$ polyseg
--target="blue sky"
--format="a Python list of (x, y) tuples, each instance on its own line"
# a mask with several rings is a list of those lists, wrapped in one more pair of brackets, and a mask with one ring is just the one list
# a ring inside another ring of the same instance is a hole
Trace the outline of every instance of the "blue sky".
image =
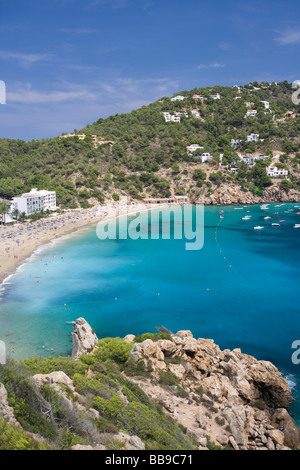
[(204, 86), (244, 84), (254, 81), (290, 81), (300, 79), (299, 51), (300, 43), (300, 4), (298, 0), (251, 1), (151, 0), (0, 0), (0, 80), (4, 81), (7, 89), (6, 104), (0, 104), (0, 137), (18, 138), (28, 140), (52, 137), (81, 128), (102, 117), (131, 111), (165, 96), (171, 96), (176, 92)]

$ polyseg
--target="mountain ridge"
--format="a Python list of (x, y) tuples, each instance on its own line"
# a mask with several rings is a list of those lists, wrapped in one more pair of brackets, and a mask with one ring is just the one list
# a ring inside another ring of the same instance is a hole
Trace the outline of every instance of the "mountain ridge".
[[(122, 194), (138, 201), (146, 197), (169, 197), (173, 195), (188, 195), (193, 202), (213, 203), (222, 188), (228, 193), (228, 188), (234, 188), (260, 202), (266, 202), (267, 189), (274, 187), (279, 198), (295, 200), (300, 194), (300, 154), (299, 149), (300, 107), (292, 102), (293, 87), (288, 81), (278, 83), (256, 82), (243, 86), (226, 87), (220, 86), (193, 89), (176, 93), (172, 98), (164, 97), (155, 102), (126, 114), (117, 114), (97, 121), (73, 132), (70, 137), (59, 136), (54, 138), (28, 142), (9, 139), (0, 139), (0, 198), (9, 199), (34, 187), (56, 191), (58, 204), (63, 208), (88, 207), (106, 201), (117, 201)], [(271, 164), (289, 173), (287, 178), (269, 178), (266, 172), (266, 166)], [(203, 153), (210, 153), (210, 161), (203, 162), (187, 149), (191, 144), (197, 144)], [(253, 160), (255, 164), (250, 168), (237, 153), (246, 156), (264, 155), (271, 158), (262, 161)], [(163, 113), (167, 113), (181, 119), (177, 122), (168, 121)], [(256, 141), (247, 141), (250, 135), (259, 136)], [(246, 116), (250, 109), (258, 113)], [(234, 148), (232, 140), (237, 142), (238, 147)]]

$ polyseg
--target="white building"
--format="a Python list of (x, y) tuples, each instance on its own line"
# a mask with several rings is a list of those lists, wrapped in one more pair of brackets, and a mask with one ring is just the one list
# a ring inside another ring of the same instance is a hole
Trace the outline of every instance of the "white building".
[(202, 149), (205, 147), (198, 145), (200, 144), (192, 144), (188, 146), (187, 145), (187, 149), (189, 152), (193, 152), (200, 149)]
[(245, 154), (247, 155), (242, 155), (241, 157), (244, 162), (251, 168), (255, 163), (255, 159), (254, 155), (250, 154)]
[(207, 153), (203, 153), (199, 155), (197, 155), (193, 158), (199, 158), (202, 163), (209, 161), (211, 161), (213, 157), (209, 153), (205, 152)]
[(163, 112), (164, 118), (166, 123), (167, 122), (180, 122), (181, 120), (180, 115), (171, 114), (167, 112)]
[(237, 174), (239, 170), (238, 166), (234, 165), (233, 164), (230, 168), (230, 169), (233, 173)]
[(180, 122), (181, 120), (181, 116), (183, 115), (187, 118), (188, 118), (188, 114), (186, 113), (176, 112), (173, 114), (172, 114), (168, 112), (163, 112), (162, 114), (164, 115), (165, 121), (166, 122)]
[(247, 142), (258, 142), (259, 138), (259, 134), (257, 134), (251, 133), (251, 134), (247, 136)]
[(198, 110), (191, 110), (191, 112), (192, 116), (196, 118), (200, 118), (200, 114)]
[(231, 139), (231, 146), (235, 149), (239, 148), (241, 146), (242, 140), (240, 139)]
[(186, 98), (185, 97), (181, 95), (178, 95), (176, 96), (172, 98), (171, 97), (171, 101), (182, 101)]
[(275, 165), (275, 167), (270, 166), (266, 168), (267, 173), (269, 177), (287, 177), (289, 173), (288, 170), (284, 169), (278, 169)]
[(43, 211), (56, 209), (56, 192), (54, 191), (38, 190), (35, 188), (28, 193), (24, 193), (19, 197), (13, 197), (12, 202), (11, 210), (18, 209), (20, 213), (25, 212), (26, 215), (29, 215)]
[(248, 116), (255, 117), (257, 114), (257, 110), (255, 110), (249, 109), (246, 114), (245, 117), (245, 118), (250, 117)]
[(238, 154), (237, 152), (238, 157), (250, 167), (250, 168), (254, 166), (256, 161), (259, 160), (266, 160), (271, 157), (258, 153), (252, 154), (246, 153), (248, 154), (243, 154), (239, 152)]
[(263, 105), (264, 103), (265, 109), (269, 109), (270, 107), (270, 103), (266, 101), (262, 101)]
[(265, 155), (260, 153), (255, 153), (254, 155), (254, 159), (257, 160), (266, 160), (270, 158), (270, 156), (269, 155)]
[(220, 95), (221, 94), (217, 93), (213, 95), (210, 95), (211, 98), (217, 100), (215, 99), (220, 99)]
[(254, 104), (253, 102), (245, 102), (245, 104), (247, 108), (251, 108)]

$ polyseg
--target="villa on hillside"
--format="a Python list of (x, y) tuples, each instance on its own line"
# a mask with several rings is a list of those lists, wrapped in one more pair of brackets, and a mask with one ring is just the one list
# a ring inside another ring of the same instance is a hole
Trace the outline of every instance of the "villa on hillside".
[(69, 133), (70, 134), (65, 134), (58, 137), (61, 138), (65, 138), (74, 137), (78, 137), (79, 140), (84, 140), (86, 136), (85, 134), (81, 134)]
[(298, 116), (300, 115), (298, 114), (297, 114), (292, 111), (288, 111), (285, 113), (285, 117), (288, 118), (294, 118), (294, 119)]
[(163, 115), (166, 123), (167, 122), (180, 122), (181, 120), (181, 116), (183, 115), (188, 118), (188, 114), (186, 113), (176, 112), (173, 114), (172, 114), (168, 112), (164, 112), (162, 113)]
[[(94, 144), (94, 146), (108, 144), (115, 144), (115, 141), (108, 141), (104, 140), (100, 137), (96, 135), (93, 135), (91, 136)], [(86, 136), (86, 134), (80, 134), (71, 133), (67, 134), (64, 134), (58, 137), (61, 138), (78, 137), (79, 140), (85, 140)]]
[(251, 133), (251, 134), (247, 136), (247, 142), (258, 142), (259, 138), (259, 134), (257, 134)]
[(267, 101), (260, 101), (264, 104), (265, 108), (265, 109), (269, 109), (270, 107), (270, 103)]
[(202, 100), (204, 100), (204, 96), (202, 95), (194, 94), (192, 98), (197, 101), (198, 100), (204, 101)]
[(172, 98), (171, 99), (172, 102), (177, 101), (182, 101), (186, 98), (185, 97), (181, 95), (178, 95)]
[(275, 166), (274, 167), (270, 166), (266, 168), (267, 173), (269, 177), (283, 177), (287, 178), (288, 174), (289, 174), (288, 170), (284, 169), (280, 169)]
[(192, 116), (196, 118), (200, 118), (200, 114), (198, 110), (191, 110), (191, 112)]
[(242, 140), (240, 139), (231, 139), (231, 145), (235, 150), (241, 146), (242, 142)]
[(247, 153), (248, 154), (237, 153), (237, 155), (243, 162), (247, 164), (247, 166), (251, 168), (252, 167), (254, 166), (256, 161), (259, 160), (266, 160), (270, 158), (271, 157), (260, 153), (251, 154)]
[(246, 114), (245, 117), (245, 118), (250, 117), (255, 117), (257, 114), (257, 110), (255, 110), (249, 109)]
[(197, 149), (202, 149), (205, 147), (198, 145), (200, 144), (192, 144), (188, 146), (187, 147), (187, 151), (192, 152), (199, 150)]
[(200, 159), (201, 163), (204, 163), (212, 160), (213, 158), (213, 157), (210, 153), (206, 152), (204, 153), (203, 153), (199, 155), (194, 155), (193, 158), (198, 159)]
[(211, 98), (215, 100), (222, 98), (221, 97), (219, 93), (217, 93), (213, 95), (210, 95)]

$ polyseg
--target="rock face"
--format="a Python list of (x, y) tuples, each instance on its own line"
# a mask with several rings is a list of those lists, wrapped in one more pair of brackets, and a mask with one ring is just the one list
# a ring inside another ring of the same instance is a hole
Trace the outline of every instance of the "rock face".
[(256, 196), (251, 192), (242, 191), (238, 186), (234, 185), (222, 184), (219, 188), (215, 188), (214, 192), (208, 197), (203, 195), (198, 197), (197, 204), (213, 205), (218, 204), (224, 205), (239, 204), (256, 204), (276, 202), (298, 202), (300, 197), (300, 191), (296, 189), (282, 189), (279, 184), (274, 184), (265, 190), (262, 196)]
[(14, 414), (14, 410), (8, 405), (7, 396), (7, 392), (3, 384), (0, 383), (0, 415), (8, 424), (13, 425), (19, 428), (21, 428), (20, 424), (19, 424), (15, 418)]
[[(134, 343), (130, 357), (135, 362), (143, 361), (148, 368), (151, 378), (142, 380), (137, 377), (133, 379), (145, 392), (160, 403), (171, 416), (188, 429), (189, 434), (198, 440), (200, 449), (207, 435), (217, 444), (244, 450), (260, 449), (264, 450), (295, 449), (300, 446), (300, 431), (286, 409), (290, 407), (293, 400), (287, 382), (274, 365), (266, 361), (258, 361), (253, 357), (242, 353), (240, 349), (222, 351), (211, 339), (195, 339), (190, 331), (181, 331), (171, 336), (172, 340), (161, 340), (154, 342), (148, 339), (142, 343)], [(160, 385), (161, 374), (170, 373), (184, 393), (177, 393), (174, 388)]]
[(75, 322), (73, 328), (72, 339), (73, 337), (73, 343), (72, 358), (78, 359), (81, 354), (87, 354), (93, 352), (97, 346), (98, 342), (98, 338), (84, 318), (78, 318)]

